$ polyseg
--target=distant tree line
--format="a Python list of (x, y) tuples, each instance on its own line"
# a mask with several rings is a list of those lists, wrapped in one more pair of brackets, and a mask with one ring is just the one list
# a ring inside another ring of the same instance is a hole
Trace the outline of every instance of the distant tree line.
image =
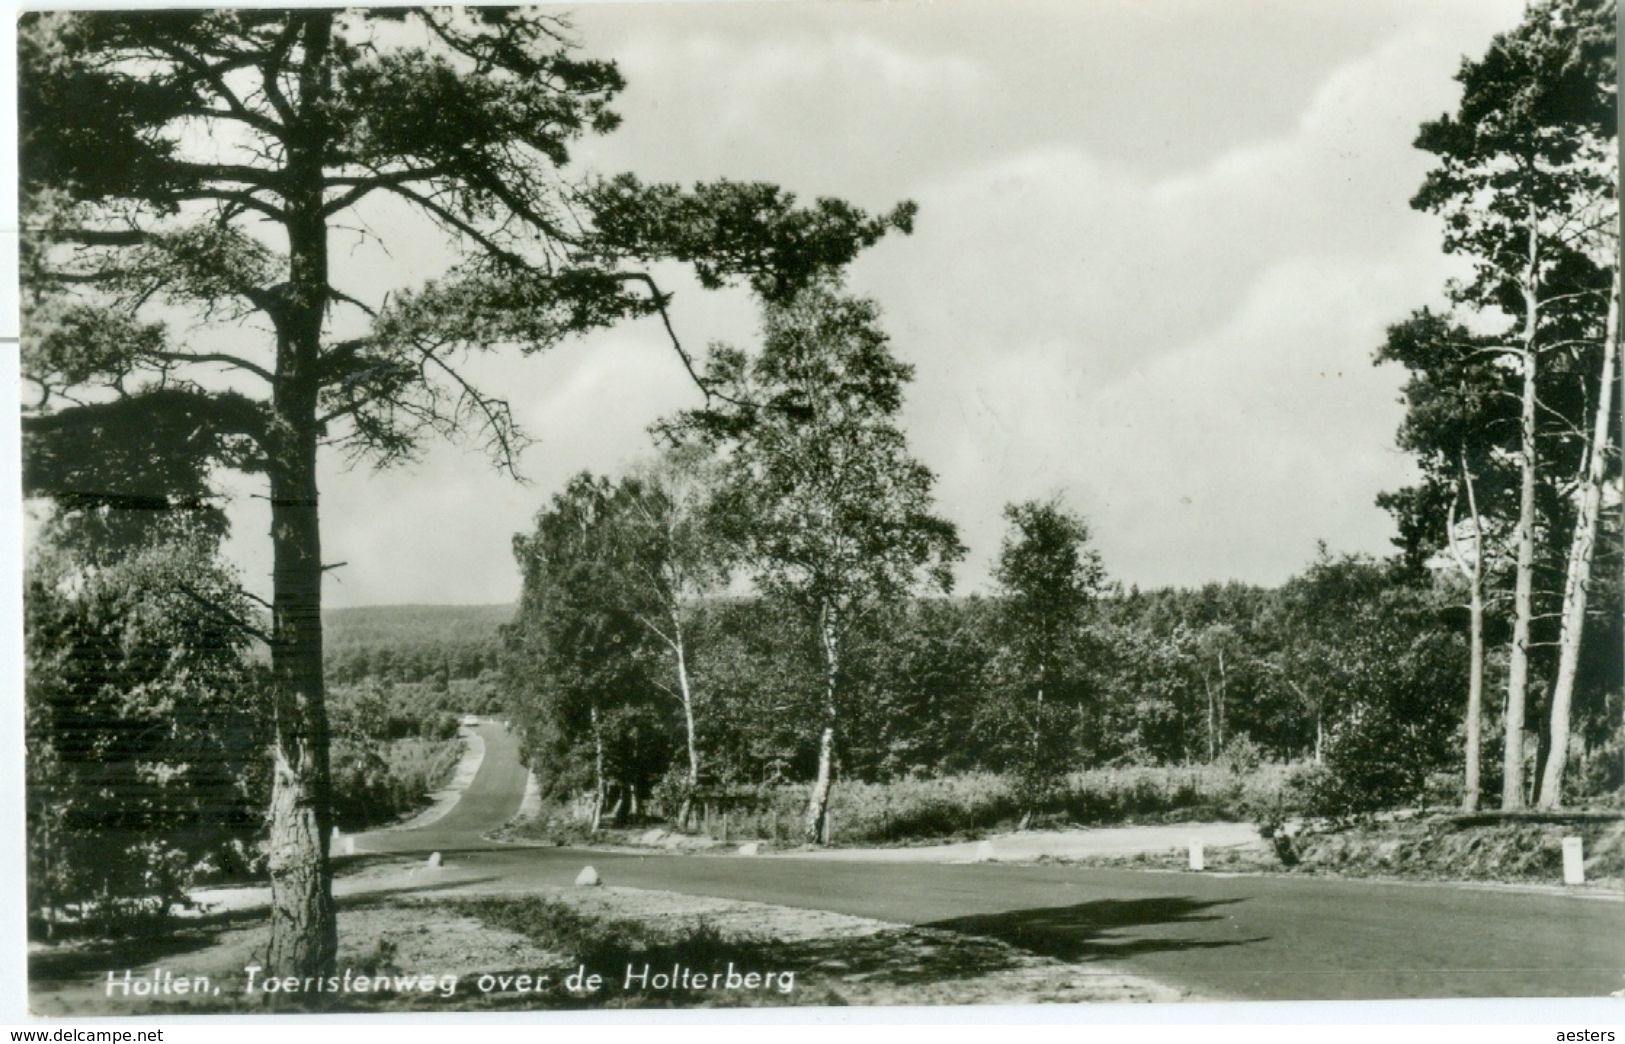
[(332, 684), (349, 685), (370, 679), (386, 682), (427, 683), (444, 688), (452, 681), (478, 679), (481, 675), (501, 670), (501, 645), (497, 627), (513, 615), (509, 606), (379, 606), (327, 612), (324, 662), (326, 677)]
[[(1014, 775), (1030, 809), (1069, 772), (1096, 767), (1202, 764), (1235, 757), (1309, 763), (1315, 810), (1336, 816), (1410, 805), (1459, 791), (1463, 762), (1461, 703), (1469, 653), (1454, 590), (1395, 561), (1325, 554), (1279, 589), (1217, 583), (1191, 590), (1124, 591), (1104, 585), (1052, 640), (1039, 701), (1038, 677), (1020, 643), (1025, 616), (1012, 596), (918, 596), (891, 605), (849, 636), (844, 669), (845, 730), (835, 761), (839, 778), (875, 783), (985, 771)], [(686, 652), (700, 773), (690, 782), (683, 706), (670, 695), (662, 649), (600, 601), (568, 698), (548, 657), (516, 647), (509, 680), (510, 705), (546, 794), (561, 799), (592, 790), (610, 818), (631, 816), (651, 800), (678, 821), (695, 788), (708, 797), (818, 777), (822, 681), (820, 650), (794, 607), (766, 595), (715, 595), (684, 606)], [(1573, 783), (1576, 794), (1605, 795), (1616, 781), (1617, 730), (1610, 710), (1619, 681), (1605, 669), (1586, 674), (1577, 706), (1589, 750)]]

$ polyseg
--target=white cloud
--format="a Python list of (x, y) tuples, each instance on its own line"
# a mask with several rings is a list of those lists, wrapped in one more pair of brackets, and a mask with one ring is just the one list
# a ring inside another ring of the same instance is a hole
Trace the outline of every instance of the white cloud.
[[(1452, 106), (1455, 60), (1515, 16), (1478, 2), (1432, 6), (1394, 22), (1381, 44), (1330, 66), (1282, 121), (1256, 125), (1246, 91), (1224, 100), (1238, 115), (1224, 142), (1177, 171), (1120, 159), (1103, 140), (1053, 126), (1044, 106), (1087, 105), (1091, 100), (1000, 91), (1022, 54), (991, 58), (912, 47), (907, 36), (843, 27), (751, 37), (672, 32), (658, 18), (628, 34), (618, 56), (630, 79), (627, 129), (591, 156), (654, 178), (759, 177), (876, 206), (910, 196), (922, 204), (917, 234), (883, 242), (854, 267), (853, 285), (881, 300), (897, 351), (919, 369), (906, 415), (914, 448), (940, 475), (940, 501), (974, 551), (964, 579), (977, 588), (1000, 538), (1003, 502), (1060, 491), (1089, 515), (1113, 575), (1145, 585), (1227, 578), (1275, 582), (1305, 564), (1318, 537), (1344, 549), (1383, 550), (1391, 527), (1371, 497), (1405, 479), (1409, 464), (1392, 447), (1399, 375), (1369, 365), (1384, 325), (1433, 297), (1451, 268), (1439, 254), (1435, 224), (1406, 208), (1427, 160), (1409, 147), (1418, 123)], [(503, 600), (518, 589), (507, 541), (571, 472), (618, 469), (646, 450), (645, 425), (694, 396), (658, 329), (635, 326), (487, 372), (542, 441), (525, 460), (534, 485), (519, 487), (491, 473), (472, 452), (441, 446), (413, 471), (379, 477), (330, 469), (324, 479), (327, 557), (350, 561), (331, 602)], [(683, 292), (677, 318), (692, 350), (715, 337), (749, 344), (755, 319), (740, 297)], [(1159, 102), (1114, 117), (1140, 123), (1112, 140), (1142, 159), (1151, 141), (1195, 131)], [(248, 515), (233, 543), (263, 563), (264, 520)]]
[(1330, 73), (1289, 135), (1242, 144), (1191, 171), (1162, 179), (1138, 177), (1071, 145), (1052, 145), (954, 175), (922, 190), (920, 231), (912, 241), (886, 244), (858, 265), (860, 284), (885, 302), (899, 348), (920, 367), (909, 411), (917, 446), (942, 477), (943, 501), (975, 551), (965, 577), (976, 585), (999, 541), (999, 507), (1008, 500), (1060, 491), (1090, 516), (1114, 574), (1142, 584), (1189, 582), (1208, 577), (1277, 582), (1306, 562), (1318, 537), (1349, 550), (1384, 551), (1391, 526), (1372, 498), (1406, 479), (1409, 464), (1392, 446), (1400, 375), (1369, 362), (1387, 324), (1434, 297), (1453, 266), (1438, 254), (1436, 226), (1405, 206), (1426, 164), (1408, 145), (1418, 122), (1451, 104), (1452, 43), (1429, 31), (1392, 41)]
[(617, 53), (617, 60), (628, 72), (629, 79), (669, 85), (691, 77), (696, 69), (708, 71), (706, 90), (715, 90), (718, 82), (737, 88), (731, 92), (741, 111), (759, 119), (772, 115), (761, 110), (779, 96), (815, 97), (822, 92), (850, 90), (855, 85), (890, 96), (897, 94), (971, 93), (990, 85), (989, 72), (963, 55), (924, 55), (886, 42), (865, 32), (841, 31), (830, 34), (786, 33), (745, 45), (721, 35), (704, 31), (684, 36), (664, 32), (642, 34)]

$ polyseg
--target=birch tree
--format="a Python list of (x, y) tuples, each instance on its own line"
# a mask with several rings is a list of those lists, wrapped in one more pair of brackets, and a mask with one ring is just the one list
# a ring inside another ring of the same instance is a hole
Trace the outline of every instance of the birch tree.
[(533, 754), (573, 760), (584, 736), (592, 797), (590, 828), (597, 831), (606, 812), (612, 782), (612, 725), (643, 701), (647, 686), (637, 656), (643, 629), (617, 595), (620, 551), (613, 528), (613, 486), (605, 479), (583, 473), (576, 476), (537, 515), (533, 532), (516, 536), (512, 547), (522, 575), (521, 600), (506, 637), (518, 660), (511, 680)]
[(1463, 810), (1479, 808), (1486, 669), (1485, 622), (1491, 575), (1505, 559), (1505, 534), (1513, 514), (1510, 494), (1517, 488), (1518, 415), (1510, 406), (1517, 402), (1496, 338), (1475, 336), (1465, 326), (1425, 310), (1390, 328), (1376, 361), (1399, 363), (1411, 372), (1402, 392), (1408, 411), (1398, 434), (1399, 447), (1415, 454), (1424, 474), (1420, 484), (1378, 498), (1394, 515), (1402, 533), (1398, 542), (1415, 568), (1424, 569), (1436, 557), (1449, 562), (1465, 585), (1470, 651), (1464, 720)]
[(1064, 772), (1070, 729), (1065, 728), (1054, 698), (1065, 681), (1061, 670), (1075, 652), (1087, 607), (1105, 586), (1105, 572), (1098, 553), (1089, 546), (1089, 528), (1082, 518), (1066, 510), (1057, 500), (1007, 504), (1004, 514), (1010, 526), (994, 569), (1005, 640), (1010, 646), (1020, 675), (1021, 705), (1017, 712), (1027, 731), (1018, 768), (1026, 808), (1020, 825), (1026, 827), (1042, 798)]
[(692, 675), (692, 615), (699, 598), (726, 585), (728, 570), (724, 546), (709, 526), (714, 469), (708, 455), (696, 447), (675, 447), (655, 462), (618, 484), (611, 507), (614, 528), (620, 549), (618, 560), (620, 589), (631, 613), (654, 639), (663, 657), (669, 657), (671, 684), (653, 683), (676, 701), (681, 711), (686, 755), (686, 785), (676, 821), (687, 824), (702, 771), (696, 721), (696, 696)]
[(875, 303), (845, 295), (833, 281), (821, 281), (786, 300), (769, 302), (764, 309), (762, 348), (755, 356), (723, 345), (712, 350), (703, 378), (715, 391), (711, 407), (678, 415), (662, 428), (671, 437), (716, 447), (722, 458), (719, 519), (732, 520), (727, 531), (762, 592), (791, 604), (816, 638), (823, 666), (822, 690), (816, 701), (816, 770), (801, 831), (808, 844), (828, 841), (828, 808), (848, 687), (844, 671), (848, 639), (869, 614), (927, 584), (945, 592), (951, 585), (950, 565), (964, 554), (953, 525), (932, 513), (933, 474), (911, 456), (897, 418), (913, 368), (893, 357)]

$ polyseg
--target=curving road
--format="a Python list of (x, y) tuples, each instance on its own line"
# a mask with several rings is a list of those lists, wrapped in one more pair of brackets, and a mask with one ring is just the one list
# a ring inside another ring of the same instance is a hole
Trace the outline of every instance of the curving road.
[(1456, 997), (1603, 996), (1625, 987), (1625, 902), (1442, 885), (1381, 883), (1267, 875), (1253, 876), (1083, 869), (1059, 866), (860, 863), (825, 858), (640, 855), (491, 844), (479, 837), (517, 812), (526, 782), (514, 739), (499, 724), (481, 726), (487, 756), (461, 802), (443, 818), (421, 829), (372, 837), (367, 848), (399, 852), (439, 850), (471, 889), (497, 891), (570, 885), (582, 865), (593, 864), (607, 883), (812, 908), (994, 937), (1081, 966), (1102, 962), (1214, 997), (1261, 1000)]
[(499, 722), (482, 718), (474, 730), (484, 744), (484, 755), (478, 771), (456, 803), (445, 815), (421, 827), (371, 832), (355, 836), (356, 851), (368, 853), (407, 852), (496, 847), (484, 840), (484, 835), (504, 825), (517, 814), (527, 786), (528, 771), (520, 762), (517, 738)]

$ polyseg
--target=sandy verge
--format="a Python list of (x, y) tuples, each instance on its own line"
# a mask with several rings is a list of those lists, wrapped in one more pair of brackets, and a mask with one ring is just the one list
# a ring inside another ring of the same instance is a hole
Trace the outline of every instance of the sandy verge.
[(1033, 954), (1000, 941), (830, 912), (649, 890), (613, 888), (559, 890), (549, 896), (590, 915), (636, 920), (657, 920), (664, 925), (690, 927), (706, 924), (729, 939), (770, 940), (794, 950), (797, 944), (813, 944), (829, 954), (815, 963), (812, 977), (835, 993), (837, 1003), (875, 1005), (1009, 1004), (1062, 1002), (1156, 1002), (1196, 999), (1187, 991), (1095, 963), (1075, 964)]
[[(762, 842), (758, 855), (788, 858), (863, 862), (918, 863), (1031, 862), (1047, 859), (1078, 860), (1094, 857), (1122, 857), (1187, 850), (1192, 843), (1200, 843), (1206, 853), (1230, 850), (1268, 851), (1255, 826), (1247, 823), (1200, 822), (1054, 830), (1036, 830), (998, 834), (974, 841), (898, 846), (816, 848), (804, 846), (774, 847)], [(678, 853), (731, 854), (753, 839), (740, 837), (728, 842), (657, 828), (642, 830), (617, 830), (598, 841), (573, 844), (577, 847), (612, 852), (635, 853), (656, 849)]]
[(1028, 831), (992, 835), (982, 840), (925, 846), (833, 848), (783, 853), (794, 857), (867, 862), (944, 863), (990, 861), (1028, 862), (1043, 858), (1071, 858), (1099, 855), (1130, 855), (1143, 852), (1159, 852), (1199, 843), (1206, 849), (1264, 846), (1255, 826), (1249, 823), (1221, 822), (1188, 823)]
[(513, 823), (520, 823), (537, 819), (542, 813), (542, 800), (538, 782), (534, 769), (527, 774), (526, 786), (519, 809), (514, 818)]

